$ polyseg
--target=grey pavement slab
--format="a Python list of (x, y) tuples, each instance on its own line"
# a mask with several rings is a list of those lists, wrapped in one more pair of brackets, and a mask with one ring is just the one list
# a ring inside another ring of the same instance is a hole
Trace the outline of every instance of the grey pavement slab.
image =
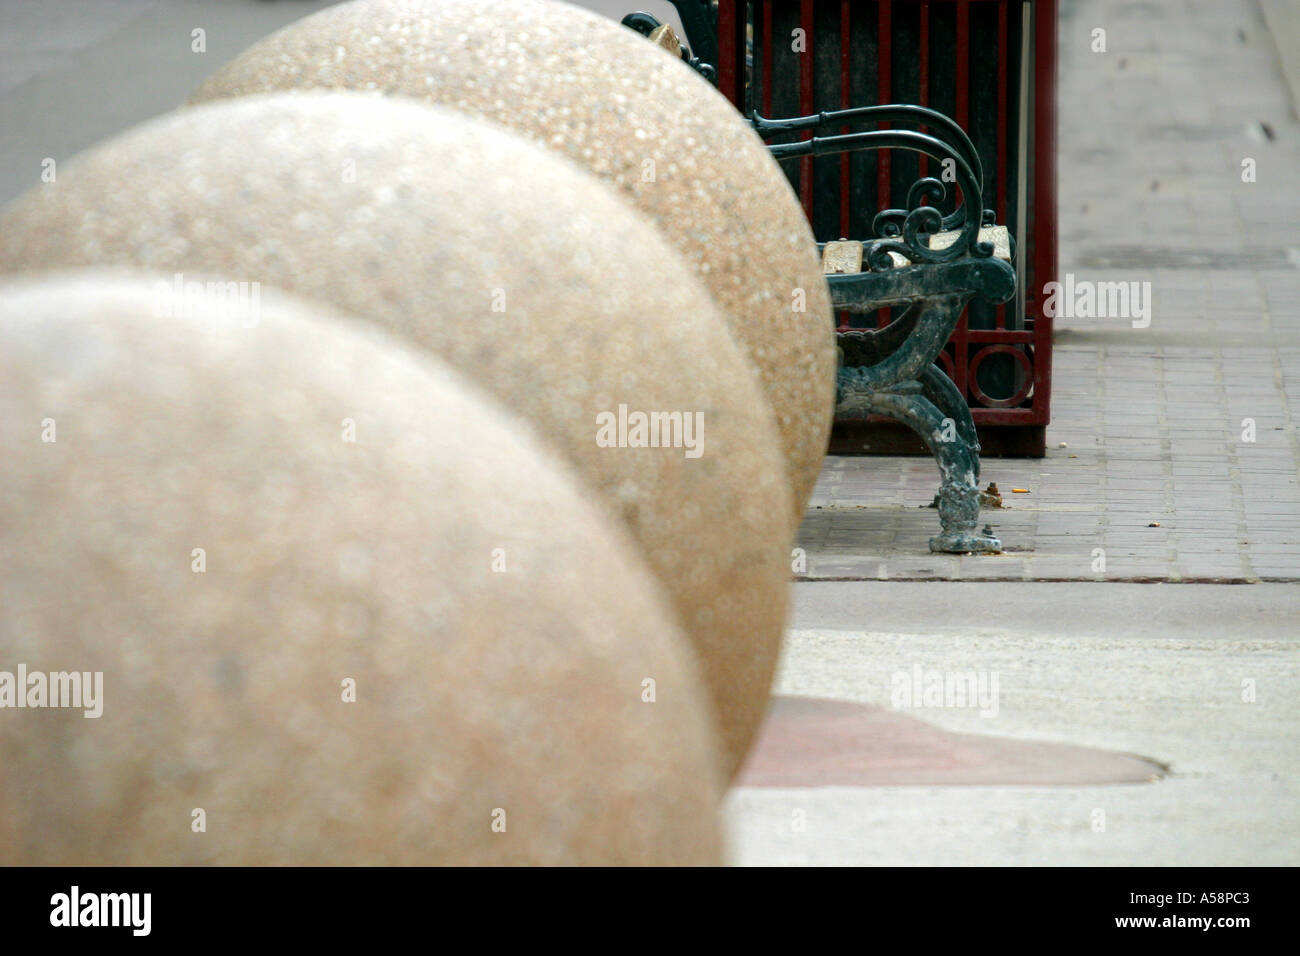
[[(39, 181), (45, 158), (60, 163), (97, 142), (180, 105), (204, 78), (261, 36), (329, 4), (318, 0), (89, 0), (0, 0), (0, 203), (6, 202)], [(203, 52), (195, 52), (195, 30), (202, 30)]]
[(978, 707), (906, 706), (902, 711), (949, 731), (1106, 749), (1139, 755), (1168, 765), (1167, 775), (1155, 783), (1077, 786), (734, 787), (725, 805), (734, 861), (741, 864), (892, 865), (1294, 865), (1300, 861), (1300, 635), (1294, 623), (1300, 610), (1300, 590), (1288, 585), (1182, 585), (919, 582), (810, 582), (795, 585), (795, 611), (775, 690), (784, 694), (895, 707), (896, 674), (923, 671), (998, 675), (998, 705), (992, 717)]

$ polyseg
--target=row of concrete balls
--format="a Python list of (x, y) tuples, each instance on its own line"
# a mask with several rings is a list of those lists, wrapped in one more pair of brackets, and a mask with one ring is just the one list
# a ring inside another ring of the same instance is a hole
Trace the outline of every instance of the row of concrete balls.
[[(831, 415), (834, 353), (826, 294), (808, 226), (780, 171), (723, 97), (686, 66), (618, 25), (552, 0), (359, 0), (322, 11), (262, 40), (207, 81), (188, 106), (95, 147), (13, 205), (0, 222), (0, 306), (0, 648), (6, 659), (106, 674), (104, 716), (49, 711), (0, 722), (0, 863), (711, 863), (721, 858), (715, 808), (762, 720), (784, 627), (792, 534), (814, 483)], [(599, 447), (595, 414), (619, 407), (703, 413), (703, 450)], [(159, 284), (175, 277), (260, 282), (255, 329), (206, 301), (158, 314)], [(57, 441), (34, 441), (33, 422), (55, 424)]]

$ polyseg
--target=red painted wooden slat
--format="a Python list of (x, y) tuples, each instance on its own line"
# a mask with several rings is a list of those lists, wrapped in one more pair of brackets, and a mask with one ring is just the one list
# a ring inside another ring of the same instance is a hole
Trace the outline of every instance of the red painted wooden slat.
[(1052, 320), (1042, 312), (1043, 286), (1057, 277), (1057, 178), (1056, 174), (1057, 0), (1040, 0), (1034, 5), (1035, 93), (1033, 140), (1035, 176), (1034, 224), (1031, 228), (1035, 248), (1034, 288), (1027, 289), (1027, 302), (1034, 302), (1036, 341), (1034, 359), (1035, 380), (1033, 405), (1036, 422), (1046, 425), (1049, 419), (1051, 382)]
[[(1006, 0), (1000, 0), (998, 8), (998, 22), (997, 29), (998, 45), (997, 68), (997, 143), (996, 214), (998, 223), (1006, 224), (1007, 207), (1006, 196), (1008, 187), (1007, 174), (1007, 127), (1009, 122), (1007, 77), (1008, 39), (1008, 13)], [(996, 326), (1000, 329), (1006, 329), (1006, 304), (996, 307)]]
[[(878, 55), (877, 86), (877, 103), (884, 105), (892, 101), (892, 11), (891, 0), (880, 0), (877, 21), (877, 51)], [(888, 150), (877, 153), (877, 208), (884, 208), (891, 200), (891, 158)], [(882, 309), (877, 314), (877, 325), (884, 328), (890, 321), (890, 309)], [(891, 124), (879, 124), (881, 129), (889, 128)]]
[[(928, 0), (921, 3), (919, 33), (919, 105), (929, 106), (930, 78), (930, 53), (929, 49), (930, 7)], [(923, 154), (919, 158), (921, 177), (929, 176), (929, 157)], [(921, 132), (928, 132), (928, 127), (922, 127)]]
[(744, 46), (743, 37), (738, 50), (736, 42), (737, 24), (744, 19), (738, 15), (746, 0), (731, 0), (719, 4), (718, 24), (719, 30), (719, 54), (718, 75), (719, 89), (734, 104), (743, 104), (744, 64)]
[[(800, 23), (804, 36), (804, 50), (800, 55), (800, 113), (806, 116), (816, 111), (814, 96), (814, 43), (813, 0), (801, 0), (800, 13)], [(811, 220), (813, 212), (812, 167), (812, 157), (805, 157), (800, 162), (800, 194), (802, 198), (805, 215)], [(803, 135), (804, 140), (812, 138), (812, 131)]]
[(969, 127), (970, 14), (969, 0), (957, 0), (956, 32), (955, 43), (956, 71), (956, 120), (964, 129)]
[[(884, 104), (891, 102), (892, 37), (892, 17), (891, 0), (881, 0), (878, 9), (877, 47), (878, 53), (877, 88), (877, 103)], [(877, 206), (882, 209), (890, 200), (890, 159), (888, 151), (883, 151), (878, 154)], [(881, 124), (880, 129), (889, 128), (889, 124)]]
[[(851, 0), (841, 0), (840, 9), (840, 26), (841, 40), (840, 63), (840, 108), (849, 108), (853, 105), (851, 101), (851, 80), (852, 76), (851, 53)], [(851, 157), (848, 153), (841, 155), (840, 237), (848, 238), (850, 229), (850, 191)], [(846, 134), (850, 131), (849, 127), (842, 127), (841, 132)]]
[(762, 86), (763, 100), (762, 111), (764, 116), (772, 117), (772, 95), (773, 46), (772, 37), (773, 9), (773, 0), (763, 0), (762, 17), (762, 36), (763, 40), (762, 61)]

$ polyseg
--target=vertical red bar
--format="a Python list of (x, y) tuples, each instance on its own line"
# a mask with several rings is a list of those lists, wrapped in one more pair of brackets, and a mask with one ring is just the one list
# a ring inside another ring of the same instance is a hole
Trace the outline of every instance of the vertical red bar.
[[(998, 224), (1007, 224), (1006, 196), (1008, 188), (1007, 175), (1007, 126), (1009, 121), (1007, 77), (1008, 39), (1008, 19), (1007, 0), (999, 0), (997, 34), (998, 38), (997, 75), (997, 171), (995, 183), (996, 193), (996, 215)], [(1006, 304), (997, 306), (995, 326), (999, 329), (1006, 329)]]
[[(892, 98), (891, 88), (892, 60), (892, 15), (891, 0), (880, 0), (877, 15), (877, 104), (888, 104)], [(889, 149), (875, 152), (877, 166), (876, 209), (882, 209), (891, 205), (891, 162)], [(892, 308), (883, 308), (876, 311), (877, 328), (883, 328), (890, 324), (892, 317)], [(888, 129), (892, 124), (881, 123), (879, 129)]]
[[(804, 40), (804, 49), (800, 56), (800, 115), (807, 115), (816, 111), (814, 95), (814, 31), (813, 0), (801, 0), (800, 9), (800, 22)], [(812, 157), (804, 157), (800, 163), (800, 193), (806, 217), (811, 221), (813, 214)], [(812, 138), (813, 133), (809, 132), (803, 138)]]
[[(919, 106), (929, 106), (929, 47), (930, 7), (928, 0), (924, 0), (920, 6), (919, 49)], [(920, 177), (928, 176), (928, 156), (920, 153), (919, 160), (919, 166)], [(922, 127), (921, 132), (928, 132), (928, 127)]]
[[(892, 42), (892, 19), (891, 0), (881, 0), (878, 10), (877, 45), (878, 57), (877, 92), (877, 103), (883, 105), (891, 102)], [(880, 150), (877, 154), (878, 175), (876, 205), (879, 210), (891, 205), (890, 171), (890, 156), (888, 150)], [(882, 123), (880, 129), (887, 129), (891, 125)]]
[(1056, 164), (1057, 127), (1056, 94), (1057, 78), (1057, 0), (1041, 0), (1033, 5), (1034, 47), (1033, 169), (1034, 205), (1033, 245), (1034, 251), (1033, 288), (1026, 289), (1026, 298), (1035, 316), (1033, 418), (1045, 426), (1050, 420), (1052, 321), (1042, 311), (1042, 291), (1045, 284), (1057, 279), (1057, 187)]
[(738, 15), (737, 7), (748, 0), (720, 0), (718, 14), (719, 48), (718, 81), (719, 89), (739, 110), (744, 108), (743, 88), (744, 78), (744, 40), (737, 46), (738, 24), (743, 23), (744, 17)]
[[(840, 107), (846, 109), (851, 107), (851, 0), (841, 0), (840, 30), (841, 34), (841, 46)], [(840, 172), (840, 238), (847, 238), (850, 230), (850, 185), (851, 167), (850, 154), (845, 153), (841, 155)], [(849, 127), (842, 127), (840, 133), (849, 133)]]
[[(961, 126), (969, 131), (969, 76), (970, 54), (970, 17), (969, 0), (958, 0), (956, 20), (956, 53), (955, 92), (956, 114), (955, 118)], [(964, 367), (966, 358), (963, 350), (958, 356), (960, 365)], [(957, 187), (956, 192), (961, 202), (965, 202), (967, 197), (961, 194), (961, 190)], [(980, 215), (981, 211), (977, 210), (975, 214)], [(966, 325), (964, 316), (962, 326)]]
[(957, 323), (949, 340), (953, 347), (952, 359), (953, 363), (953, 380), (968, 403), (971, 393), (968, 382), (969, 370), (969, 345), (968, 310), (963, 310), (962, 314)]
[[(969, 128), (969, 69), (970, 13), (968, 0), (957, 0), (955, 35), (955, 119), (964, 128)], [(964, 310), (950, 339), (953, 345), (954, 380), (964, 396), (969, 398), (971, 391), (969, 384), (969, 319), (968, 310)], [(957, 189), (960, 201), (964, 203), (967, 198)], [(977, 216), (981, 213), (976, 210), (973, 214)]]
[(1008, 101), (1008, 19), (1007, 0), (999, 0), (998, 8), (997, 105), (997, 172), (996, 187), (997, 193), (996, 206), (997, 222), (1006, 223), (1007, 163), (1007, 135), (1009, 118)]
[[(877, 21), (877, 104), (891, 103), (892, 49), (892, 13), (891, 0), (880, 0)], [(891, 163), (889, 150), (876, 151), (878, 175), (877, 184), (876, 209), (881, 209), (891, 206)], [(877, 311), (877, 326), (883, 328), (891, 322), (892, 311), (889, 307)], [(879, 129), (888, 129), (892, 124), (881, 123)]]
[(969, 0), (958, 0), (956, 22), (956, 120), (964, 128), (969, 127), (969, 63), (970, 17)]
[(773, 0), (763, 0), (762, 15), (761, 49), (762, 63), (762, 112), (765, 117), (771, 117), (773, 93), (772, 89), (773, 49), (774, 42), (772, 34), (773, 11), (772, 6)]

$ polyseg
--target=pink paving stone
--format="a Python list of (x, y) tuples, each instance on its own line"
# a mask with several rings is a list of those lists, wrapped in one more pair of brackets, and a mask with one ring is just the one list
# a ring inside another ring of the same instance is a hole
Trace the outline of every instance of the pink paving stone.
[(735, 785), (789, 788), (847, 786), (971, 785), (1070, 786), (1151, 782), (1161, 777), (1165, 769), (1155, 762), (1130, 754), (1065, 744), (950, 732), (898, 711), (857, 702), (777, 695), (772, 701), (758, 741)]

